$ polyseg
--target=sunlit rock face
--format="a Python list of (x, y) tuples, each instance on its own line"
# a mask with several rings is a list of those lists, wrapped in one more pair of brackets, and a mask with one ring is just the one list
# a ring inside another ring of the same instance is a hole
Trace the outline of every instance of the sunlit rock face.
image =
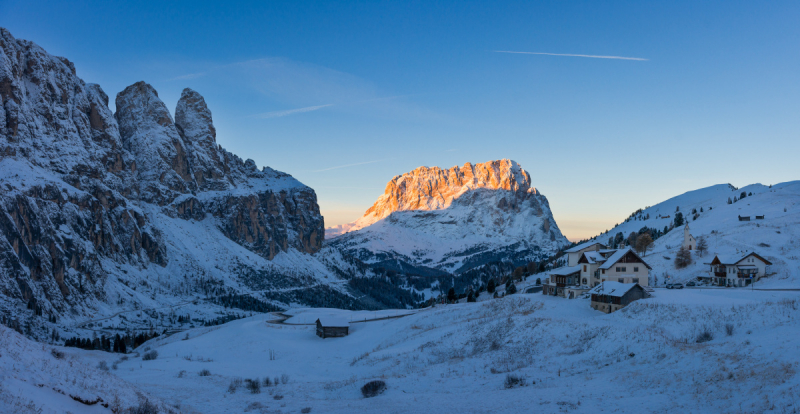
[(387, 185), (385, 191), (361, 218), (352, 223), (327, 230), (331, 245), (341, 248), (370, 263), (389, 264), (392, 260), (449, 272), (461, 272), (493, 260), (507, 259), (518, 262), (533, 260), (549, 255), (567, 242), (553, 219), (547, 199), (531, 186), (531, 176), (514, 161), (505, 159), (444, 169), (436, 167), (421, 167), (392, 179)]
[[(68, 310), (85, 312), (111, 300), (107, 282), (110, 277), (127, 285), (132, 273), (146, 281), (157, 274), (203, 274), (210, 251), (183, 250), (181, 243), (169, 244), (166, 236), (178, 229), (192, 235), (193, 228), (214, 232), (245, 248), (241, 251), (271, 260), (281, 252), (315, 253), (323, 246), (324, 227), (314, 191), (289, 175), (266, 167), (258, 170), (255, 163), (225, 151), (216, 142), (216, 130), (204, 98), (194, 90), (184, 89), (175, 112), (175, 120), (152, 86), (142, 81), (129, 86), (116, 96), (116, 114), (108, 108), (109, 98), (99, 85), (87, 84), (77, 76), (74, 65), (66, 59), (53, 56), (34, 43), (16, 39), (5, 29), (0, 29), (0, 204), (0, 302), (0, 311), (13, 300), (31, 302), (48, 312), (62, 314)], [(217, 272), (220, 265), (208, 265)], [(236, 263), (236, 256), (226, 261)]]

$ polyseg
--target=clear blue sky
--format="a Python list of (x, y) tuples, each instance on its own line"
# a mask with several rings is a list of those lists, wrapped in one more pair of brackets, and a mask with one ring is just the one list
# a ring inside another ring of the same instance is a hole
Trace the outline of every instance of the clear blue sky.
[[(390, 178), (422, 165), (446, 167), (503, 158), (514, 159), (530, 172), (534, 185), (547, 196), (562, 231), (572, 239), (595, 235), (627, 217), (630, 212), (692, 189), (727, 182), (737, 185), (800, 180), (800, 2), (593, 2), (428, 2), (239, 2), (235, 5), (206, 2), (53, 2), (0, 0), (0, 24), (19, 38), (33, 40), (52, 53), (70, 58), (85, 81), (99, 83), (112, 98), (125, 86), (142, 79), (152, 84), (172, 110), (184, 86), (203, 93), (214, 115), (219, 142), (230, 151), (291, 174), (315, 189), (328, 226), (355, 220), (375, 201)], [(501, 53), (507, 51), (630, 57), (644, 60)]]

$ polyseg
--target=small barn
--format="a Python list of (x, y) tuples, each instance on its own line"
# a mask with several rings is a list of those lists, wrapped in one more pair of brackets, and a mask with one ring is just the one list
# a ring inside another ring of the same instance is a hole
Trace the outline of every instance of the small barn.
[(323, 317), (316, 320), (316, 335), (322, 338), (335, 337), (343, 337), (349, 335), (349, 322), (341, 318), (327, 317)]
[(596, 310), (602, 311), (606, 313), (610, 313), (620, 309), (637, 300), (649, 297), (649, 293), (641, 286), (637, 283), (622, 283), (611, 281), (604, 281), (589, 292), (591, 295), (591, 307)]

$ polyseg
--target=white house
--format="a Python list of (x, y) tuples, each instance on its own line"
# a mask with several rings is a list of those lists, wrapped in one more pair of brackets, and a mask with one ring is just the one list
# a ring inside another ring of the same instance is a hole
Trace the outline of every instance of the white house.
[(543, 294), (548, 295), (567, 297), (571, 293), (574, 298), (605, 281), (632, 284), (638, 284), (643, 287), (649, 285), (649, 272), (652, 268), (637, 254), (629, 247), (618, 249), (607, 249), (602, 245), (583, 246), (575, 266), (566, 266), (549, 271), (549, 277), (543, 287)]
[(567, 255), (568, 260), (567, 267), (576, 266), (578, 261), (583, 253), (591, 251), (597, 251), (603, 249), (607, 249), (607, 246), (599, 242), (595, 241), (590, 241), (578, 245), (564, 251)]
[(747, 286), (770, 273), (772, 263), (754, 252), (751, 252), (740, 258), (716, 255), (710, 263), (706, 263), (710, 268), (708, 276), (700, 276), (709, 280), (713, 285), (722, 286)]
[(694, 237), (690, 233), (689, 225), (687, 220), (684, 230), (684, 240), (682, 244), (682, 247), (689, 250), (696, 250), (697, 243)]

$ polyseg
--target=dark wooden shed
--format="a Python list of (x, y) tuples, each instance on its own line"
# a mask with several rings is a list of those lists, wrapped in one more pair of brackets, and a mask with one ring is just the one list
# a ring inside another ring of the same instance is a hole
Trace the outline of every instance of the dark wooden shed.
[(342, 319), (325, 317), (327, 318), (320, 318), (316, 320), (316, 335), (322, 338), (335, 337), (343, 337), (349, 335), (349, 322)]

